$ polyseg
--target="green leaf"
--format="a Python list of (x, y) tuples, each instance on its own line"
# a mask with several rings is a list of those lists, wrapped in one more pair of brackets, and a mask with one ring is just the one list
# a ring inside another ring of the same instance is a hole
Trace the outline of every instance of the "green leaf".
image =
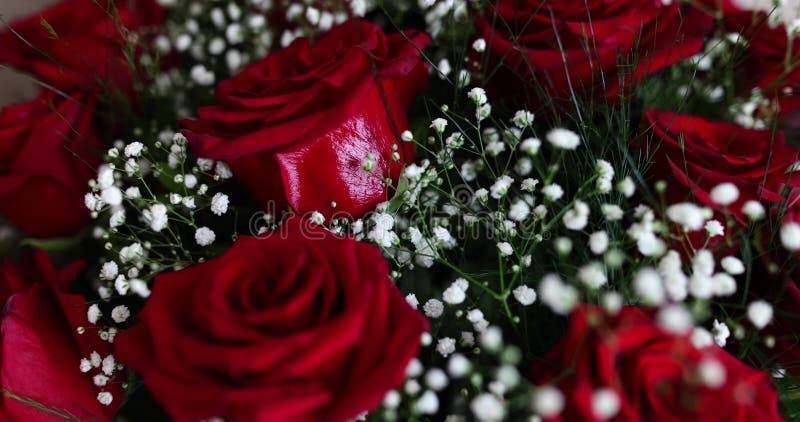
[(393, 214), (399, 211), (402, 206), (404, 202), (403, 194), (409, 189), (409, 181), (402, 174), (398, 181), (398, 185), (394, 197), (391, 199), (386, 212), (390, 214)]
[(53, 27), (42, 17), (41, 19), (40, 17), (40, 23), (48, 32), (53, 40), (57, 40), (60, 38), (59, 37)]
[(41, 239), (29, 238), (24, 239), (20, 242), (22, 246), (28, 246), (46, 251), (47, 252), (53, 252), (69, 250), (79, 245), (85, 238), (88, 232), (85, 230), (80, 233), (72, 237), (62, 238)]

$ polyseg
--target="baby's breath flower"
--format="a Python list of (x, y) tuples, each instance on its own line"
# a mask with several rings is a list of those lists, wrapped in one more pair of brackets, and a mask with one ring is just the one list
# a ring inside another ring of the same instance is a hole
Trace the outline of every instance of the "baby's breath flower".
[(456, 341), (452, 338), (448, 337), (444, 337), (439, 339), (436, 347), (436, 351), (444, 357), (446, 357), (455, 352)]
[(725, 206), (727, 206), (733, 203), (738, 199), (739, 195), (739, 190), (734, 184), (729, 182), (725, 182), (718, 185), (713, 188), (710, 192), (711, 199), (716, 203)]
[(229, 179), (233, 177), (233, 173), (227, 163), (218, 160), (215, 164), (215, 173), (221, 180)]
[(101, 269), (99, 277), (104, 280), (113, 280), (117, 276), (118, 272), (118, 267), (117, 263), (113, 261), (108, 262), (104, 263)]
[(632, 179), (627, 175), (623, 180), (618, 183), (617, 186), (618, 191), (628, 198), (632, 197), (634, 195), (636, 186)]
[(102, 316), (102, 312), (100, 310), (98, 305), (96, 304), (92, 304), (87, 310), (87, 320), (92, 324), (96, 324), (101, 316)]
[(566, 228), (577, 231), (582, 230), (588, 223), (588, 217), (590, 213), (588, 205), (582, 201), (576, 200), (572, 208), (565, 213), (562, 219)]
[(691, 313), (685, 308), (678, 304), (670, 304), (661, 308), (656, 315), (656, 323), (663, 329), (674, 334), (683, 335), (689, 332), (693, 327), (693, 319)]
[(742, 208), (742, 212), (747, 215), (750, 220), (755, 221), (762, 219), (766, 214), (765, 210), (763, 206), (760, 202), (753, 200), (749, 200), (744, 203)]
[(612, 204), (601, 204), (601, 212), (607, 221), (617, 221), (622, 219), (624, 215), (623, 210), (619, 206)]
[(541, 190), (542, 194), (544, 195), (546, 200), (555, 201), (559, 199), (563, 196), (564, 192), (560, 185), (554, 183), (544, 186)]
[(539, 296), (544, 304), (545, 304), (554, 312), (561, 315), (568, 315), (577, 304), (578, 300), (578, 291), (573, 287), (563, 283), (559, 277), (553, 274), (547, 274), (541, 281), (538, 288)]
[(532, 408), (536, 414), (544, 418), (554, 418), (561, 414), (565, 405), (565, 399), (563, 394), (557, 387), (546, 385), (535, 388), (532, 397)]
[(207, 246), (212, 244), (215, 240), (216, 236), (213, 230), (212, 230), (207, 227), (199, 227), (195, 232), (195, 239), (198, 245), (203, 246)]
[(620, 410), (621, 404), (620, 399), (616, 392), (610, 388), (599, 388), (593, 392), (591, 400), (593, 413), (595, 415), (601, 420), (608, 420), (617, 415)]
[(156, 232), (160, 232), (162, 230), (167, 226), (168, 220), (167, 213), (168, 211), (166, 206), (159, 203), (157, 203), (152, 205), (146, 210), (143, 213), (144, 219), (148, 222), (151, 229)]
[(524, 285), (520, 285), (512, 291), (514, 297), (518, 302), (524, 306), (528, 306), (532, 304), (536, 301), (537, 297), (536, 291), (528, 286)]
[(513, 247), (507, 242), (501, 242), (496, 245), (501, 256), (509, 256), (513, 254)]
[(741, 260), (733, 256), (728, 256), (723, 258), (720, 262), (722, 267), (728, 274), (733, 275), (739, 275), (744, 273), (745, 269), (744, 265)]
[(499, 199), (503, 197), (507, 194), (509, 188), (512, 184), (514, 180), (510, 176), (504, 175), (497, 179), (495, 183), (490, 187), (492, 198)]
[(97, 398), (98, 402), (103, 405), (105, 406), (109, 406), (113, 401), (113, 394), (109, 392), (105, 391), (101, 391), (103, 392), (98, 393)]
[(123, 295), (127, 294), (130, 287), (129, 283), (124, 275), (120, 275), (115, 278), (114, 287), (118, 294)]
[(487, 102), (487, 98), (485, 90), (479, 87), (474, 87), (467, 94), (469, 99), (473, 101), (477, 105), (481, 105)]
[(218, 216), (225, 214), (228, 210), (229, 200), (228, 196), (218, 191), (212, 198), (210, 208), (211, 212)]
[(556, 128), (549, 131), (546, 136), (547, 141), (557, 148), (569, 150), (574, 150), (579, 146), (581, 141), (579, 135), (568, 129), (560, 128)]
[(446, 119), (440, 118), (435, 118), (431, 123), (430, 127), (434, 129), (435, 131), (439, 133), (443, 133), (448, 123)]
[(519, 147), (521, 151), (531, 156), (537, 155), (541, 146), (541, 141), (537, 138), (527, 138), (521, 142)]
[(686, 230), (693, 231), (700, 230), (703, 226), (705, 220), (702, 209), (694, 204), (685, 202), (671, 205), (667, 208), (666, 213), (667, 217), (672, 221), (683, 226)]
[(730, 331), (728, 327), (724, 322), (720, 322), (715, 319), (713, 323), (712, 333), (715, 343), (720, 347), (725, 347), (727, 339), (730, 335)]
[(759, 330), (765, 328), (771, 321), (773, 317), (773, 309), (771, 305), (765, 301), (760, 300), (749, 303), (747, 310), (747, 316), (751, 323)]
[(607, 250), (609, 243), (609, 238), (607, 232), (603, 231), (598, 231), (591, 234), (589, 238), (589, 247), (592, 252), (597, 255), (603, 254)]
[(520, 128), (524, 128), (530, 126), (533, 122), (534, 118), (534, 114), (527, 110), (518, 110), (512, 119), (512, 121), (516, 126)]
[(140, 142), (132, 142), (125, 147), (124, 153), (126, 157), (139, 157), (144, 147), (144, 145)]
[(131, 314), (129, 309), (124, 305), (120, 305), (113, 308), (111, 314), (111, 318), (117, 323), (121, 323), (125, 322), (129, 318)]
[(505, 419), (506, 413), (505, 405), (495, 395), (487, 393), (482, 393), (475, 397), (470, 404), (470, 409), (476, 419), (481, 422), (499, 422)]
[(595, 289), (599, 288), (607, 283), (607, 279), (603, 265), (599, 262), (593, 261), (579, 268), (577, 274), (578, 280), (589, 288)]
[(138, 187), (128, 187), (125, 192), (125, 196), (130, 199), (137, 199), (141, 197), (141, 195), (140, 191)]
[(442, 315), (444, 310), (443, 303), (436, 299), (430, 299), (424, 304), (423, 308), (425, 315), (431, 318), (438, 318)]
[(478, 121), (482, 121), (489, 117), (491, 115), (492, 109), (491, 105), (487, 102), (478, 106), (476, 109), (475, 116)]
[(318, 225), (320, 225), (324, 224), (325, 220), (325, 219), (324, 215), (317, 211), (314, 211), (311, 215), (310, 220), (314, 223)]
[(124, 224), (126, 216), (124, 208), (120, 208), (113, 212), (109, 220), (109, 226), (112, 228), (118, 227)]
[(476, 52), (481, 53), (485, 51), (486, 47), (486, 43), (485, 39), (481, 38), (479, 38), (472, 42), (472, 47)]
[(724, 226), (717, 219), (707, 221), (705, 225), (705, 229), (709, 237), (721, 236), (724, 235)]
[(800, 250), (800, 224), (793, 222), (787, 222), (782, 225), (780, 229), (780, 235), (781, 245), (788, 250), (792, 251), (796, 251)]
[(506, 145), (502, 141), (494, 140), (487, 143), (485, 149), (490, 156), (495, 157), (505, 151)]
[(466, 298), (466, 288), (460, 283), (454, 281), (443, 293), (443, 298), (444, 302), (452, 305), (456, 305), (462, 303)]

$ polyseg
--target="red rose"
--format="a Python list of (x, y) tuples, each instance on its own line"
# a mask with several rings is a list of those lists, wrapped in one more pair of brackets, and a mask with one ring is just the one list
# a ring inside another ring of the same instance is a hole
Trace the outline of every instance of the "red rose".
[(421, 335), (428, 327), (426, 319), (410, 307), (389, 278), (389, 267), (376, 247), (334, 235), (296, 216), (283, 224), (282, 231), (264, 239), (241, 236), (227, 252), (216, 259), (156, 278), (153, 292), (139, 316), (139, 323), (118, 335), (115, 346), (119, 359), (141, 374), (145, 384), (175, 420), (192, 421), (222, 416), (238, 420), (295, 420), (346, 421), (378, 405), (388, 390), (402, 382), (407, 364), (416, 355)]
[(772, 4), (750, 5), (752, 9), (742, 9), (735, 0), (701, 0), (709, 9), (714, 10), (722, 16), (722, 29), (728, 32), (740, 34), (747, 45), (745, 52), (747, 57), (740, 59), (746, 76), (743, 80), (747, 89), (758, 87), (772, 94), (779, 94), (778, 90), (788, 85), (800, 89), (800, 74), (797, 70), (796, 62), (800, 47), (797, 43), (800, 39), (795, 36), (790, 56), (791, 62), (786, 64), (789, 36), (789, 32), (783, 24), (775, 24), (775, 21), (780, 19), (784, 11), (775, 9)]
[(84, 0), (63, 0), (26, 18), (10, 23), (11, 29), (0, 32), (0, 63), (9, 65), (61, 90), (70, 90), (78, 86), (110, 85), (125, 90), (130, 88), (130, 71), (125, 56), (123, 33), (117, 22), (130, 30), (140, 30), (143, 26), (160, 25), (165, 16), (162, 8), (153, 0), (102, 1)]
[[(318, 211), (327, 216), (338, 211), (359, 217), (387, 198), (386, 177), (396, 181), (404, 164), (413, 160), (413, 144), (399, 140), (399, 134), (408, 127), (406, 113), (412, 100), (426, 88), (427, 66), (418, 53), (430, 39), (424, 34), (414, 31), (386, 36), (378, 25), (358, 20), (351, 20), (333, 29), (313, 44), (306, 38), (297, 39), (288, 47), (248, 66), (232, 79), (221, 82), (215, 91), (219, 105), (199, 109), (200, 120), (181, 122), (197, 156), (229, 161), (234, 172), (263, 208), (273, 201), (279, 209), (289, 205), (299, 213)], [(366, 161), (371, 161), (371, 170), (365, 170)], [(399, 160), (391, 158), (396, 147)]]
[(627, 86), (642, 77), (699, 52), (702, 47), (704, 36), (712, 29), (711, 18), (698, 10), (682, 7), (679, 1), (667, 6), (660, 0), (593, 0), (577, 2), (568, 0), (502, 0), (492, 3), (476, 21), (477, 34), (487, 42), (482, 71), (485, 85), (499, 95), (519, 95), (521, 88), (528, 99), (546, 95), (564, 99), (570, 98), (572, 93), (613, 98), (620, 94), (620, 78)]
[(596, 421), (605, 420), (595, 415), (592, 404), (592, 393), (603, 387), (613, 391), (619, 400), (619, 410), (613, 420), (628, 421), (781, 421), (777, 409), (777, 396), (767, 374), (753, 369), (716, 346), (710, 346), (701, 350), (696, 349), (687, 337), (668, 334), (653, 323), (650, 317), (637, 307), (625, 307), (615, 316), (607, 316), (602, 309), (592, 306), (582, 306), (571, 315), (567, 336), (545, 355), (544, 361), (533, 366), (533, 382), (538, 385), (550, 383), (561, 390), (569, 404), (558, 418), (549, 420), (580, 421)]
[[(122, 391), (117, 380), (110, 377), (105, 386), (97, 387), (92, 380), (94, 376), (103, 374), (102, 367), (90, 367), (86, 374), (81, 371), (81, 359), (89, 359), (94, 351), (103, 359), (110, 355), (110, 344), (100, 339), (96, 328), (88, 325), (86, 299), (79, 295), (64, 293), (70, 283), (84, 267), (84, 262), (76, 262), (58, 271), (44, 252), (37, 251), (21, 266), (6, 261), (0, 265), (0, 307), (4, 306), (0, 344), (0, 380), (5, 394), (0, 396), (0, 419), (7, 421), (64, 421), (68, 416), (81, 420), (110, 421), (122, 398)], [(101, 393), (111, 393), (112, 401), (107, 405), (101, 404), (97, 397)], [(45, 406), (49, 411), (38, 410), (32, 403), (24, 403), (23, 398)], [(78, 327), (84, 327), (84, 334), (77, 334)]]
[(96, 98), (91, 92), (74, 94), (66, 99), (51, 91), (46, 91), (30, 102), (7, 107), (0, 110), (0, 213), (29, 235), (40, 238), (72, 235), (90, 220), (89, 212), (83, 202), (83, 197), (88, 190), (87, 182), (94, 176), (94, 170), (102, 150), (102, 146), (93, 127), (92, 118), (96, 105)]
[(768, 356), (772, 357), (790, 373), (794, 376), (800, 374), (800, 368), (797, 367), (797, 363), (800, 359), (800, 341), (797, 334), (800, 323), (800, 281), (786, 280), (783, 291), (773, 296), (771, 302), (776, 310), (775, 317), (765, 329), (762, 335), (769, 335), (775, 338), (775, 346), (770, 348), (763, 347), (762, 351)]
[(0, 63), (10, 65), (53, 87), (43, 92), (33, 101), (0, 109), (0, 213), (28, 234), (35, 237), (71, 236), (89, 220), (89, 213), (82, 201), (103, 149), (92, 122), (101, 88), (110, 86), (128, 93), (131, 89), (131, 77), (124, 55), (122, 31), (117, 22), (132, 30), (159, 23), (164, 19), (163, 11), (154, 0), (100, 3), (87, 0), (66, 0), (24, 19), (11, 23), (11, 29), (0, 33)]
[[(644, 125), (653, 131), (648, 135), (649, 142), (641, 147), (652, 154), (653, 165), (649, 171), (653, 180), (673, 179), (687, 189), (679, 189), (672, 183), (667, 191), (674, 202), (686, 200), (688, 191), (701, 203), (733, 216), (743, 225), (749, 220), (742, 211), (743, 204), (749, 200), (780, 202), (784, 200), (780, 193), (785, 185), (800, 187), (800, 178), (786, 172), (798, 159), (798, 150), (787, 145), (782, 133), (769, 130), (748, 129), (729, 123), (708, 121), (698, 117), (651, 109), (645, 113)], [(725, 208), (713, 201), (710, 196), (711, 189), (724, 182), (730, 182), (738, 187), (740, 194), (738, 200)]]
[[(758, 111), (757, 115), (769, 121), (771, 117), (777, 117), (780, 128), (784, 130), (789, 138), (800, 133), (800, 73), (798, 66), (798, 58), (800, 54), (800, 38), (795, 34), (789, 34), (785, 25), (773, 23), (785, 12), (769, 3), (749, 6), (764, 9), (760, 10), (750, 10), (742, 9), (736, 4), (743, 3), (733, 0), (703, 0), (707, 7), (723, 16), (721, 28), (725, 31), (739, 34), (746, 43), (743, 57), (737, 58), (737, 64), (741, 64), (741, 78), (736, 79), (740, 82), (737, 87), (742, 96), (748, 96), (755, 87), (768, 97), (775, 100), (773, 104)], [(794, 37), (791, 46), (791, 52), (787, 52), (790, 37)]]

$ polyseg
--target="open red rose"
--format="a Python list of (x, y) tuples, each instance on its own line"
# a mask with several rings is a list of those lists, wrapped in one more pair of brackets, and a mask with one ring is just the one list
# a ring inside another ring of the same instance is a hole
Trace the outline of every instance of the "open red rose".
[(487, 88), (501, 95), (519, 95), (521, 91), (531, 100), (544, 95), (554, 96), (556, 100), (571, 98), (572, 94), (614, 98), (622, 91), (631, 92), (627, 86), (642, 77), (699, 52), (702, 47), (704, 37), (712, 28), (712, 19), (701, 11), (686, 7), (679, 1), (666, 6), (661, 0), (591, 0), (584, 2), (565, 0), (499, 0), (490, 4), (476, 21), (477, 35), (484, 39), (487, 45), (482, 62), (482, 79)]
[(143, 26), (159, 24), (165, 16), (155, 0), (108, 2), (95, 2), (88, 0), (65, 0), (26, 18), (11, 23), (11, 28), (0, 33), (0, 62), (27, 73), (48, 86), (38, 97), (26, 103), (6, 107), (0, 110), (0, 213), (30, 236), (39, 237), (71, 236), (89, 221), (89, 213), (82, 201), (103, 149), (93, 124), (99, 92), (109, 87), (130, 94), (132, 77), (125, 59), (121, 25), (132, 30), (141, 30)]
[[(184, 120), (185, 134), (197, 156), (228, 161), (233, 170), (261, 207), (267, 208), (271, 200), (279, 209), (289, 205), (300, 213), (318, 211), (328, 216), (338, 212), (359, 217), (387, 198), (386, 177), (396, 181), (404, 164), (413, 160), (413, 144), (400, 141), (399, 134), (408, 126), (406, 114), (412, 100), (425, 89), (427, 82), (426, 64), (420, 57), (419, 49), (424, 48), (430, 38), (416, 31), (387, 35), (376, 25), (362, 20), (350, 20), (335, 28), (312, 44), (308, 38), (297, 39), (288, 47), (248, 66), (232, 79), (220, 82), (216, 90), (218, 105), (199, 109), (199, 121)], [(399, 159), (392, 158), (395, 148)]]
[(96, 98), (91, 92), (79, 93), (66, 98), (50, 91), (46, 91), (30, 102), (6, 107), (0, 110), (0, 213), (30, 236), (41, 238), (72, 235), (90, 220), (89, 212), (83, 202), (83, 196), (88, 190), (87, 182), (94, 176), (95, 166), (102, 151), (102, 146), (93, 127), (92, 117), (96, 106)]
[(118, 359), (143, 375), (144, 383), (176, 421), (194, 421), (213, 417), (271, 421), (295, 420), (346, 421), (378, 405), (388, 390), (402, 382), (407, 364), (416, 355), (421, 334), (429, 327), (425, 318), (409, 306), (389, 278), (389, 266), (375, 246), (339, 237), (299, 217), (291, 217), (277, 232), (264, 239), (241, 236), (227, 252), (215, 259), (177, 272), (161, 274), (156, 278), (152, 294), (139, 316), (139, 323), (119, 334), (115, 343)]
[[(88, 325), (86, 299), (79, 295), (66, 293), (67, 288), (84, 266), (84, 262), (76, 262), (58, 271), (44, 252), (37, 251), (18, 265), (6, 261), (0, 265), (0, 307), (4, 307), (0, 340), (0, 385), (9, 394), (0, 395), (0, 418), (4, 421), (63, 421), (69, 417), (89, 421), (109, 421), (123, 398), (119, 382), (110, 377), (106, 386), (98, 387), (93, 383), (93, 376), (102, 374), (102, 368), (92, 366), (85, 374), (80, 370), (81, 359), (89, 359), (94, 351), (103, 359), (110, 355), (111, 344), (100, 339), (95, 328)], [(110, 393), (112, 400), (108, 405), (101, 404), (97, 397), (101, 393)], [(45, 411), (21, 400), (28, 400), (49, 409)], [(78, 334), (77, 327), (84, 327), (84, 334)]]
[[(737, 89), (742, 96), (749, 96), (753, 89), (757, 89), (765, 96), (774, 100), (773, 105), (760, 109), (757, 114), (768, 119), (776, 116), (780, 127), (788, 136), (800, 134), (800, 68), (798, 64), (800, 57), (800, 37), (788, 30), (785, 25), (776, 22), (782, 14), (790, 10), (792, 6), (786, 5), (787, 9), (781, 10), (769, 2), (756, 3), (731, 0), (701, 0), (707, 8), (723, 17), (720, 21), (722, 30), (739, 35), (746, 45), (743, 51), (743, 56), (737, 59), (737, 64), (741, 63), (741, 78), (737, 78)], [(748, 5), (751, 9), (742, 9)], [(790, 46), (789, 39), (793, 38)]]
[[(785, 185), (796, 187), (800, 186), (800, 178), (787, 170), (798, 160), (798, 150), (786, 144), (783, 134), (769, 130), (748, 129), (729, 123), (709, 121), (696, 116), (682, 115), (670, 112), (651, 109), (646, 112), (643, 125), (651, 129), (641, 147), (652, 154), (653, 167), (648, 171), (652, 180), (673, 180), (687, 189), (678, 189), (673, 182), (668, 190), (674, 203), (687, 198), (689, 192), (700, 202), (736, 218), (740, 223), (745, 224), (748, 220), (741, 208), (747, 200), (779, 202), (784, 200), (781, 194)], [(710, 196), (710, 191), (723, 182), (730, 182), (738, 187), (740, 194), (738, 200), (726, 208), (714, 202)]]
[(650, 317), (637, 307), (625, 307), (616, 316), (609, 316), (600, 308), (586, 305), (578, 308), (572, 313), (566, 337), (547, 353), (543, 362), (533, 365), (532, 380), (537, 385), (552, 384), (561, 390), (568, 404), (558, 418), (547, 420), (580, 421), (599, 421), (604, 420), (596, 415), (592, 405), (592, 393), (601, 388), (611, 389), (619, 400), (619, 410), (613, 420), (628, 421), (782, 421), (777, 409), (777, 394), (766, 373), (754, 370), (715, 345), (699, 350), (695, 348), (687, 337), (669, 334), (654, 324)]
[(164, 11), (155, 0), (94, 1), (90, 0), (62, 0), (51, 6), (22, 19), (11, 22), (10, 26), (13, 31), (8, 29), (0, 33), (0, 63), (9, 65), (61, 90), (71, 90), (78, 86), (86, 87), (108, 85), (127, 91), (131, 82), (129, 68), (124, 53), (123, 30), (118, 24), (130, 30), (140, 30), (146, 26), (160, 25), (165, 16)]

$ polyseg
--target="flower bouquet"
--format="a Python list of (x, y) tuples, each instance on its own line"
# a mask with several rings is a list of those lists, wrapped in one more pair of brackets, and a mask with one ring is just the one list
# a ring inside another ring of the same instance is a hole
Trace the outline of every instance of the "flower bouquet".
[(417, 1), (345, 0), (62, 0), (19, 20), (1, 20), (0, 63), (4, 72), (39, 92), (0, 110), (0, 288), (0, 421), (484, 421), (800, 421), (800, 149), (800, 5), (790, 0), (421, 0)]

